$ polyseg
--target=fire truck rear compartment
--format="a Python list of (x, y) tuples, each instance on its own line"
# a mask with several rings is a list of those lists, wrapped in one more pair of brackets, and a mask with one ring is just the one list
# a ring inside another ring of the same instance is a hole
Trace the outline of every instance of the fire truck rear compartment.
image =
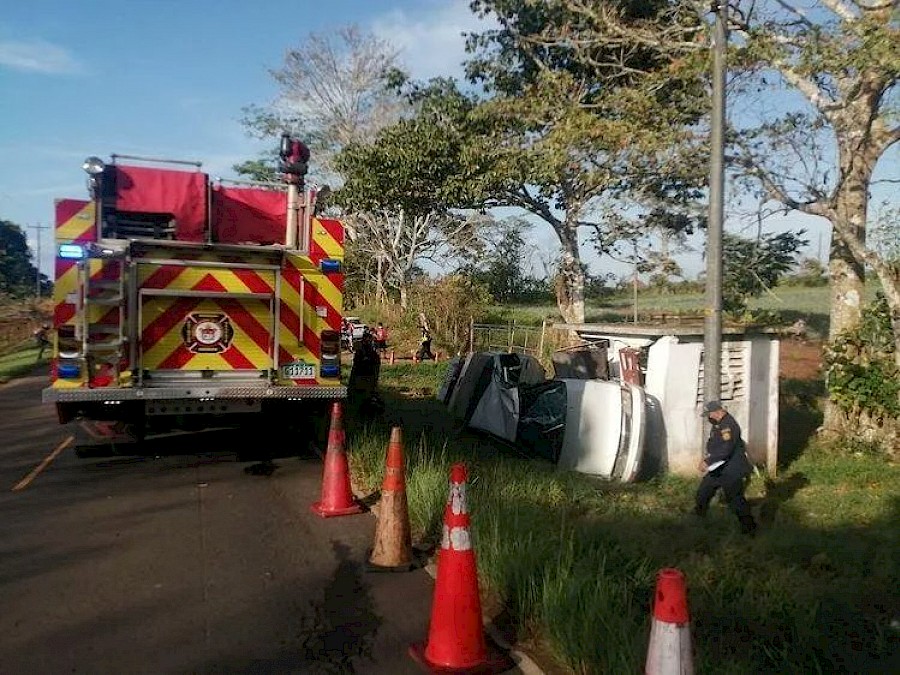
[[(343, 293), (343, 229), (339, 221), (315, 218), (315, 189), (305, 191), (300, 166), (286, 171), (285, 186), (226, 184), (201, 172), (199, 163), (113, 155), (111, 166), (92, 156), (85, 163), (92, 200), (57, 200), (56, 209), (55, 324), (57, 331), (50, 386), (43, 392), (43, 401), (56, 404), (61, 423), (77, 419), (113, 421), (144, 428), (207, 421), (247, 426), (250, 413), (271, 419), (280, 428), (311, 423), (307, 415), (327, 417), (330, 403), (347, 397), (342, 385), (338, 335)], [(193, 170), (121, 165), (120, 158), (153, 164), (193, 165)]]

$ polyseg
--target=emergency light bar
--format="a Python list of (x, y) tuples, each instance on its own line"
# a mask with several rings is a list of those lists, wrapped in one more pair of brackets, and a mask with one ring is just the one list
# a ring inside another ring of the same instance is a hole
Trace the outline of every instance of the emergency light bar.
[(84, 250), (82, 246), (75, 244), (59, 244), (58, 257), (65, 259), (74, 259), (79, 260), (84, 257)]

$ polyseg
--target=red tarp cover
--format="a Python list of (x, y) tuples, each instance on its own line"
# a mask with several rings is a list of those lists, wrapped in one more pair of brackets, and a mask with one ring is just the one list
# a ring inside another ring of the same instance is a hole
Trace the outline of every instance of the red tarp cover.
[(166, 169), (117, 165), (116, 186), (117, 195), (116, 206), (117, 210), (153, 213), (171, 213), (176, 221), (176, 239), (186, 241), (205, 241), (207, 199), (207, 175), (200, 172), (189, 172)]
[(235, 244), (242, 243), (252, 243), (263, 244), (284, 243), (287, 206), (287, 196), (285, 192), (256, 188), (215, 186), (213, 190), (212, 207), (212, 224), (214, 239), (219, 242)]

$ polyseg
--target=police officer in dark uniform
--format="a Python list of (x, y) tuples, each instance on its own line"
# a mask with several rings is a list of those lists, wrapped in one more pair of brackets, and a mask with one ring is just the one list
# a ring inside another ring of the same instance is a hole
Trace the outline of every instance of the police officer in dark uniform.
[(384, 410), (384, 404), (378, 392), (381, 359), (376, 348), (373, 334), (367, 327), (359, 346), (354, 353), (354, 357), (348, 383), (348, 399), (362, 415), (379, 414)]
[(752, 535), (757, 528), (744, 494), (745, 479), (751, 472), (752, 468), (745, 453), (746, 447), (741, 437), (741, 430), (735, 419), (726, 411), (718, 401), (709, 401), (704, 406), (703, 413), (709, 420), (712, 426), (706, 449), (705, 455), (698, 468), (704, 475), (696, 494), (696, 502), (694, 513), (699, 516), (704, 516), (712, 499), (719, 488), (723, 490), (730, 507), (739, 520), (742, 533)]

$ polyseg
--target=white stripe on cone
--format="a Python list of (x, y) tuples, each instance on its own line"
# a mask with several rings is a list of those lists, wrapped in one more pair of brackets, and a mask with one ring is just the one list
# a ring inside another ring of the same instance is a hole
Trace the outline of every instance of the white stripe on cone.
[(654, 618), (652, 622), (650, 638), (645, 671), (646, 675), (692, 675), (694, 671), (689, 623), (679, 624), (665, 622)]

